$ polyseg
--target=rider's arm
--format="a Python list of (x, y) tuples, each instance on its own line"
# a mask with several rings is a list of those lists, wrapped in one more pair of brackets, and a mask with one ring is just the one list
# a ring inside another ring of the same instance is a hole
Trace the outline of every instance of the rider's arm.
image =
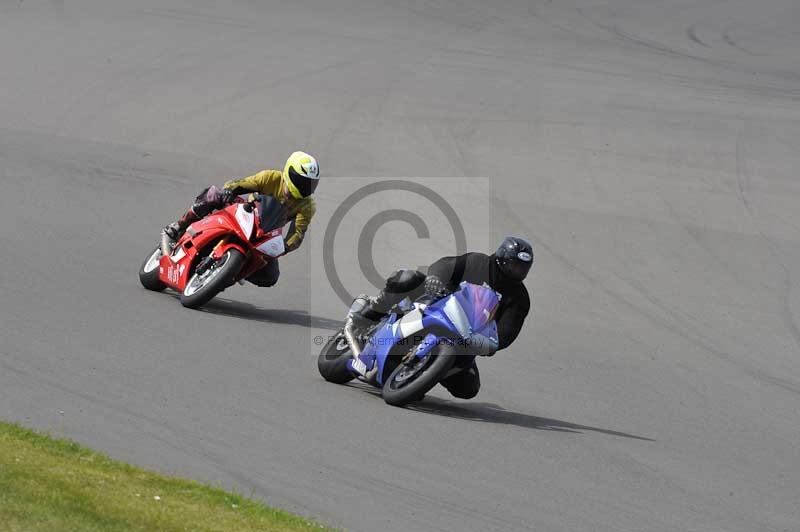
[(287, 236), (285, 240), (286, 250), (287, 253), (293, 251), (299, 247), (303, 240), (310, 222), (314, 215), (316, 210), (315, 203), (312, 198), (306, 198), (301, 204), (295, 217), (291, 225)]
[(466, 255), (456, 256), (443, 257), (438, 260), (429, 266), (423, 286), (422, 284), (423, 293), (418, 301), (426, 303), (430, 303), (443, 297), (451, 293), (456, 290), (463, 277), (466, 261)]
[(496, 319), (498, 334), (499, 345), (498, 350), (504, 349), (514, 342), (522, 328), (524, 321), (530, 310), (530, 298), (524, 285), (520, 285), (520, 290), (510, 295), (506, 304)]
[(264, 170), (260, 172), (244, 178), (231, 180), (225, 183), (224, 188), (232, 191), (236, 194), (240, 194), (250, 192), (257, 192), (264, 194), (277, 196), (281, 180), (281, 172), (277, 170)]
[(459, 256), (454, 256), (444, 257), (431, 264), (427, 272), (427, 276), (435, 278), (445, 286), (448, 291), (454, 291), (462, 280), (464, 274), (466, 259), (466, 254)]

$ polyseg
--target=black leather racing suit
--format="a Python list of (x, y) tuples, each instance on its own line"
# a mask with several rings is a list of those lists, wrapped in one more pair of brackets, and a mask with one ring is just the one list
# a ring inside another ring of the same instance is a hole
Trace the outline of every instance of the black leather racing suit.
[[(426, 293), (435, 296), (454, 291), (463, 280), (481, 286), (484, 282), (503, 296), (495, 316), (498, 329), (499, 350), (505, 349), (516, 339), (530, 310), (530, 298), (527, 290), (523, 283), (510, 281), (504, 277), (498, 268), (493, 255), (473, 252), (458, 256), (443, 257), (429, 267), (427, 275), (415, 270), (400, 270), (394, 273), (387, 279), (386, 286), (375, 301), (375, 310), (379, 312), (388, 312), (389, 308), (400, 301), (405, 297), (409, 297), (413, 300)], [(462, 371), (447, 378), (441, 382), (455, 397), (469, 399), (478, 393), (480, 386), (480, 377), (474, 357), (459, 357), (458, 365), (464, 367)]]

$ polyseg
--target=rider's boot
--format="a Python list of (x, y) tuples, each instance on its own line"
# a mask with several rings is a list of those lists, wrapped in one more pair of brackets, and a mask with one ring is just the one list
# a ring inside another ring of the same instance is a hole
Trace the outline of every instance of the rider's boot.
[(412, 301), (424, 292), (424, 283), (427, 279), (426, 275), (419, 271), (407, 269), (400, 269), (392, 274), (386, 281), (384, 288), (374, 297), (361, 296), (357, 298), (350, 310), (350, 314), (358, 321), (355, 325), (376, 323), (388, 315), (394, 306), (400, 303), (407, 297)]
[(163, 232), (169, 239), (170, 243), (174, 245), (187, 229), (189, 225), (201, 219), (194, 211), (193, 209), (189, 209), (177, 222), (173, 222), (164, 227)]
[(350, 316), (351, 316), (358, 330), (364, 330), (370, 325), (379, 321), (388, 315), (392, 307), (398, 302), (395, 294), (387, 294), (385, 290), (381, 290), (377, 296), (368, 298), (365, 296), (361, 296), (366, 299), (366, 304), (355, 308), (351, 308)]

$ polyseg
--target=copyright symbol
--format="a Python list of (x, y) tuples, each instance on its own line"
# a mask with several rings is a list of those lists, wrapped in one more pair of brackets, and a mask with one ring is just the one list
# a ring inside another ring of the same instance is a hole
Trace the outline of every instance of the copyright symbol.
[[(435, 206), (444, 215), (452, 230), (456, 247), (455, 254), (460, 255), (467, 252), (467, 241), (463, 225), (453, 207), (438, 193), (430, 188), (418, 183), (405, 180), (395, 179), (368, 184), (356, 190), (347, 197), (334, 212), (326, 228), (323, 240), (323, 261), (326, 277), (337, 296), (345, 305), (350, 305), (353, 297), (343, 284), (336, 270), (334, 255), (336, 235), (342, 221), (355, 206), (369, 196), (388, 191), (406, 191), (420, 196)], [(366, 279), (376, 288), (382, 288), (385, 282), (384, 277), (377, 271), (372, 253), (373, 245), (378, 230), (389, 222), (400, 221), (410, 225), (420, 239), (430, 238), (430, 231), (424, 220), (417, 213), (403, 209), (386, 209), (372, 216), (363, 226), (358, 238), (357, 262), (360, 270)]]

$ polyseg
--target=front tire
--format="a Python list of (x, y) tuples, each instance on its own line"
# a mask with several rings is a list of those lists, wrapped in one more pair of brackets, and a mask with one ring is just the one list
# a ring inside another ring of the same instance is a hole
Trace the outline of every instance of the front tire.
[(318, 358), (318, 370), (320, 374), (326, 381), (338, 384), (344, 384), (352, 380), (354, 376), (347, 367), (347, 363), (352, 357), (352, 353), (342, 332), (341, 331), (336, 335), (331, 337), (323, 347)]
[(160, 246), (154, 250), (142, 264), (139, 270), (139, 280), (143, 287), (149, 290), (156, 291), (163, 291), (167, 286), (159, 278), (159, 271), (160, 259), (162, 256), (162, 252)]
[(383, 399), (387, 404), (395, 406), (402, 406), (421, 399), (424, 395), (443, 379), (455, 363), (455, 346), (447, 344), (440, 344), (432, 348), (425, 358), (421, 359), (416, 358), (409, 364), (400, 363), (390, 374), (383, 386)]
[(184, 307), (195, 309), (201, 307), (234, 282), (237, 275), (241, 270), (246, 260), (244, 255), (236, 249), (230, 248), (226, 252), (203, 272), (199, 274), (195, 272), (189, 279), (180, 297), (181, 302)]

